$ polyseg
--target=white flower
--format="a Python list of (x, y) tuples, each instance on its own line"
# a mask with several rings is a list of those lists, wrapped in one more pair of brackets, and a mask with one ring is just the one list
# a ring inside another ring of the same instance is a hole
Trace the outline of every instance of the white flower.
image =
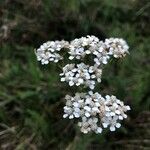
[(95, 84), (96, 80), (99, 82), (101, 81), (102, 69), (97, 68), (96, 66), (91, 66), (83, 64), (85, 63), (81, 63), (76, 65), (74, 64), (68, 64), (64, 67), (63, 68), (63, 73), (60, 74), (61, 78), (61, 81), (64, 82), (64, 81), (68, 82), (70, 86), (77, 85), (75, 86), (84, 85), (90, 88), (90, 89), (94, 89), (95, 88)]
[[(128, 52), (129, 48), (127, 44), (123, 39), (119, 38), (113, 38), (105, 39), (105, 41), (99, 41), (98, 37), (92, 36), (85, 36), (87, 37), (76, 38), (70, 42), (64, 41), (49, 41), (41, 45), (36, 51), (37, 60), (44, 64), (48, 64), (49, 62), (53, 62), (57, 63), (58, 61), (63, 59), (61, 54), (66, 51), (69, 55), (68, 58), (71, 62), (72, 59), (75, 63), (68, 64), (64, 66), (60, 74), (62, 82), (67, 82), (71, 86), (78, 86), (83, 85), (83, 87), (89, 87), (92, 91), (95, 87), (97, 82), (101, 82), (102, 71), (103, 65), (107, 64), (109, 60), (112, 56), (116, 58), (124, 57)], [(79, 119), (78, 125), (83, 133), (88, 133), (92, 131), (96, 133), (101, 133), (103, 130), (103, 128), (109, 128), (111, 132), (117, 130), (115, 129), (121, 127), (120, 121), (127, 117), (126, 112), (131, 109), (129, 105), (125, 106), (123, 102), (116, 98), (116, 96), (110, 95), (112, 96), (107, 95), (103, 98), (98, 92), (94, 93), (90, 91), (87, 93), (76, 93), (74, 97), (67, 95), (65, 96), (66, 102), (66, 106), (64, 106), (64, 113), (63, 118), (67, 118), (71, 119), (75, 118)], [(84, 64), (84, 58), (91, 64)], [(92, 58), (93, 60), (89, 59)], [(76, 61), (73, 60), (76, 59)]]
[(102, 132), (102, 128), (97, 125), (98, 119), (93, 117), (94, 118), (87, 118), (83, 117), (81, 122), (78, 123), (78, 125), (81, 129), (81, 133), (82, 132), (86, 134), (89, 132), (94, 131), (96, 133), (101, 133)]
[(105, 44), (108, 50), (110, 55), (112, 55), (116, 58), (127, 56), (125, 55), (129, 53), (128, 48), (129, 50), (129, 47), (126, 42), (126, 41), (121, 38), (108, 38), (110, 39), (105, 39)]
[(124, 103), (119, 100), (114, 96), (112, 95), (113, 96), (106, 95), (104, 99), (98, 92), (94, 93), (91, 91), (89, 91), (88, 94), (84, 93), (76, 93), (74, 97), (72, 97), (68, 95), (66, 97), (66, 105), (64, 108), (64, 113), (63, 117), (65, 118), (67, 117), (70, 119), (75, 118), (79, 118), (80, 120), (78, 124), (81, 129), (81, 132), (86, 133), (93, 131), (96, 133), (100, 133), (102, 132), (102, 128), (109, 128), (111, 132), (112, 131), (115, 131), (116, 129), (121, 127), (120, 120), (124, 120), (122, 119), (127, 117), (128, 116), (124, 113), (130, 108), (129, 106), (125, 106)]
[(75, 58), (78, 59), (82, 59), (86, 56), (84, 55), (88, 55), (92, 53), (93, 53), (93, 50), (94, 52), (97, 44), (98, 44), (99, 40), (97, 37), (93, 36), (89, 36), (85, 37), (82, 37), (78, 39), (74, 39), (74, 40), (70, 42), (69, 51), (68, 53), (70, 54), (69, 59), (71, 60)]
[(124, 113), (128, 110), (130, 110), (130, 107), (129, 106), (125, 106), (124, 103), (119, 100), (114, 96), (112, 95), (113, 96), (106, 95), (105, 98), (106, 96), (105, 105), (105, 111), (104, 115), (101, 120), (103, 127), (105, 128), (109, 126), (110, 126), (110, 131), (115, 131), (115, 128), (120, 128), (121, 124), (120, 125), (119, 120), (123, 120), (123, 118), (127, 118), (127, 115)]
[(47, 64), (51, 61), (55, 62), (56, 63), (60, 60), (64, 58), (59, 54), (59, 51), (64, 48), (68, 48), (69, 43), (66, 41), (49, 41), (47, 42), (40, 46), (41, 47), (37, 49), (35, 53), (36, 53), (37, 59), (39, 62), (40, 60), (42, 64)]
[(110, 57), (105, 43), (101, 41), (97, 44), (97, 47), (93, 53), (95, 56), (94, 61), (98, 66), (103, 64), (107, 64), (109, 59), (110, 59)]

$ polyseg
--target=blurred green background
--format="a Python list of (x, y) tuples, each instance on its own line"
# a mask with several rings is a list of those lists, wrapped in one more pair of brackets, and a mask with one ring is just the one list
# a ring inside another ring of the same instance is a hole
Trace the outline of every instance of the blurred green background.
[[(149, 91), (150, 87), (150, 0), (0, 0), (0, 150), (98, 150), (102, 149), (109, 150), (150, 150), (150, 95)], [(96, 91), (106, 94), (114, 94), (121, 100), (130, 105), (132, 109), (129, 113), (129, 118), (122, 122), (122, 127), (115, 132), (105, 131), (102, 135), (97, 135), (93, 133), (84, 135), (79, 131), (75, 121), (68, 120), (62, 118), (64, 102), (63, 98), (65, 94), (73, 91), (67, 86), (59, 82), (58, 69), (56, 65), (52, 64), (45, 66), (41, 66), (37, 61), (34, 53), (34, 49), (39, 47), (42, 43), (51, 40), (58, 40), (62, 39), (69, 40), (90, 34), (96, 36), (103, 40), (108, 37), (121, 37), (128, 41), (130, 48), (130, 54), (123, 59), (111, 61), (104, 70), (101, 84), (97, 86)]]

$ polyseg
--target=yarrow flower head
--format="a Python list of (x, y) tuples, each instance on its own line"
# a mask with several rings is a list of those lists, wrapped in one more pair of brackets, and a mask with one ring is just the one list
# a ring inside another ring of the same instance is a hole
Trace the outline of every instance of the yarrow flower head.
[(41, 47), (37, 49), (36, 52), (37, 59), (39, 62), (40, 60), (42, 64), (47, 64), (51, 61), (55, 62), (56, 63), (60, 60), (64, 59), (63, 58), (59, 53), (60, 50), (64, 48), (67, 48), (69, 43), (65, 41), (49, 41), (47, 42), (40, 46)]
[(59, 75), (63, 77), (61, 77), (61, 81), (64, 82), (64, 81), (68, 82), (70, 86), (76, 85), (77, 86), (81, 85), (82, 84), (88, 86), (90, 89), (94, 89), (96, 80), (99, 82), (101, 82), (101, 79), (102, 69), (98, 69), (97, 67), (93, 66), (86, 65), (83, 63), (81, 63), (76, 65), (74, 64), (68, 64), (64, 67), (63, 68), (63, 73), (62, 73)]
[(74, 40), (70, 42), (69, 51), (68, 53), (70, 54), (69, 59), (71, 60), (75, 58), (78, 59), (83, 59), (85, 56), (86, 55), (93, 53), (94, 50), (95, 52), (95, 46), (98, 44), (99, 40), (97, 37), (93, 36), (89, 36), (85, 37), (82, 37), (78, 39), (74, 39)]
[[(83, 87), (87, 87), (91, 90), (94, 90), (97, 82), (101, 82), (102, 72), (104, 65), (106, 65), (111, 57), (117, 58), (121, 58), (125, 56), (129, 53), (129, 48), (125, 40), (121, 38), (109, 38), (104, 41), (100, 41), (97, 37), (93, 36), (87, 36), (85, 37), (77, 38), (69, 42), (63, 40), (61, 41), (49, 41), (45, 43), (38, 48), (35, 53), (38, 61), (40, 61), (43, 65), (52, 62), (58, 63), (60, 60), (65, 61), (66, 59), (63, 60), (63, 57), (68, 58), (69, 64), (65, 64), (63, 61), (64, 66), (62, 68), (62, 73), (60, 73), (60, 77), (62, 82), (67, 82), (71, 86), (78, 86), (82, 85)], [(131, 107), (124, 105), (124, 103), (112, 95), (112, 96), (107, 95), (103, 98), (100, 93), (91, 91), (87, 93), (77, 93), (73, 96), (66, 95), (65, 100), (66, 98), (66, 105), (64, 108), (64, 113), (63, 117), (71, 119), (76, 118), (78, 119), (78, 125), (80, 128), (81, 132), (86, 133), (93, 132), (97, 133), (101, 133), (104, 128), (109, 128), (110, 131), (114, 131), (121, 126), (120, 121), (128, 117), (126, 113)], [(63, 51), (66, 55), (62, 55)]]
[(114, 96), (113, 95), (111, 96), (107, 95), (105, 98), (103, 97), (98, 93), (93, 93), (91, 90), (88, 94), (84, 93), (76, 93), (74, 97), (67, 95), (66, 96), (66, 105), (64, 108), (64, 113), (63, 117), (65, 118), (67, 117), (70, 119), (77, 118), (79, 119), (79, 123), (78, 124), (81, 129), (81, 132), (86, 133), (93, 131), (96, 133), (101, 133), (103, 129), (109, 127), (110, 131), (115, 131), (115, 128), (120, 128), (121, 124), (120, 125), (120, 120), (122, 120), (125, 118), (127, 118), (127, 115), (125, 113), (131, 108), (128, 106), (124, 105), (124, 103), (119, 100)]
[(99, 41), (99, 39), (97, 37), (93, 36), (86, 36), (88, 37), (84, 37), (77, 39), (76, 39), (70, 42), (69, 51), (68, 53), (70, 54), (69, 58), (70, 60), (75, 59), (79, 59), (83, 60), (85, 56), (91, 54), (95, 56), (94, 58), (94, 62), (98, 65), (107, 64), (110, 57), (112, 54), (115, 58), (124, 57), (128, 52), (129, 54), (128, 50), (129, 48), (127, 44), (123, 39), (119, 38), (113, 38), (105, 39), (105, 41)]
[(129, 53), (129, 50), (128, 52), (129, 47), (126, 42), (126, 41), (120, 38), (108, 38), (110, 39), (105, 39), (105, 43), (108, 50), (109, 50), (109, 54), (114, 56), (116, 58), (127, 56), (125, 55)]
[(100, 117), (102, 117), (101, 120), (103, 127), (106, 128), (109, 126), (110, 130), (111, 131), (115, 131), (115, 128), (120, 128), (121, 125), (119, 121), (125, 119), (123, 118), (127, 118), (127, 115), (125, 114), (129, 109), (130, 111), (130, 106), (127, 105), (127, 106), (122, 102), (114, 96), (113, 95), (111, 96), (107, 95), (105, 98), (105, 112), (103, 116)]

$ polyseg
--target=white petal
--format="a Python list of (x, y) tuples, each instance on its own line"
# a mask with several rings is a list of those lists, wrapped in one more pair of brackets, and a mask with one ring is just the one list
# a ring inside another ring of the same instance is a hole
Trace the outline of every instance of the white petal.
[(82, 84), (84, 81), (81, 77), (80, 79), (79, 77), (78, 82)]
[(80, 116), (80, 114), (75, 112), (74, 111), (74, 116), (77, 118), (81, 117)]
[(69, 85), (72, 86), (74, 85), (74, 82), (73, 81), (69, 81)]
[(108, 124), (106, 123), (102, 123), (103, 127), (106, 128), (108, 127)]
[(118, 128), (122, 127), (121, 126), (121, 124), (120, 123), (116, 123), (115, 127), (116, 126)]
[(108, 112), (107, 111), (105, 115), (108, 117), (110, 116), (110, 113)]
[(75, 72), (78, 70), (75, 68), (70, 71)]
[(99, 112), (99, 109), (97, 107), (93, 107), (92, 110), (96, 112)]
[(89, 133), (87, 132), (89, 131), (85, 129), (80, 132), (83, 132), (85, 134)]
[(119, 120), (123, 120), (123, 118), (120, 114), (119, 119)]
[(106, 99), (110, 99), (110, 96), (108, 95), (106, 95)]
[(118, 110), (115, 111), (116, 114), (120, 114), (120, 111)]
[(47, 60), (45, 60), (44, 64), (48, 64), (50, 62)]
[(89, 69), (89, 73), (93, 73), (93, 71), (90, 67)]
[(80, 85), (79, 81), (77, 84), (76, 82), (76, 86), (79, 86)]
[(93, 85), (88, 86), (91, 88), (89, 89), (94, 89), (95, 86)]
[(85, 104), (90, 104), (91, 103), (91, 99), (89, 98), (87, 98), (85, 102)]
[(61, 82), (64, 82), (65, 80), (65, 78), (61, 78)]
[(84, 106), (84, 109), (90, 112), (91, 110), (92, 109), (88, 106)]
[(74, 56), (69, 56), (70, 61), (71, 60), (74, 59)]
[(102, 64), (107, 64), (107, 60), (105, 59), (104, 58), (102, 62), (104, 63)]
[(95, 106), (99, 107), (101, 105), (97, 102), (96, 101)]
[(63, 117), (63, 118), (67, 118), (68, 116), (68, 114), (64, 114)]
[(97, 78), (97, 82), (101, 82), (101, 78)]
[(70, 114), (69, 119), (73, 119), (74, 117), (75, 116), (71, 115)]
[(90, 114), (87, 112), (85, 112), (85, 115), (86, 117), (90, 117)]
[(128, 110), (131, 110), (130, 106), (126, 106), (127, 111)]
[(106, 106), (105, 109), (106, 111), (110, 111), (109, 107)]
[(78, 102), (74, 102), (73, 105), (73, 106), (78, 107), (79, 107), (79, 103)]
[(115, 116), (115, 113), (114, 112), (110, 112), (111, 117), (112, 116)]
[(114, 126), (110, 126), (110, 131), (115, 131), (115, 127)]
[(85, 54), (90, 54), (92, 52), (89, 50), (84, 51), (87, 53)]
[(93, 74), (92, 76), (91, 74), (91, 78), (95, 78), (97, 77)]
[(93, 95), (93, 91), (89, 91), (89, 93), (88, 91), (89, 95)]
[(97, 130), (98, 133), (102, 133), (102, 128), (100, 127), (98, 127)]
[(127, 115), (125, 114), (122, 116), (125, 118), (127, 118)]
[(73, 109), (75, 110), (74, 111), (78, 113), (80, 113), (81, 110), (77, 107)]

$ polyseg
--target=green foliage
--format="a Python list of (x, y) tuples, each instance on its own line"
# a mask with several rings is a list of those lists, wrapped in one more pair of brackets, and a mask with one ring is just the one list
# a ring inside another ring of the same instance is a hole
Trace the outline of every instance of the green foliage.
[[(136, 139), (141, 139), (141, 135), (146, 140), (149, 129), (143, 121), (145, 134), (139, 128), (134, 130), (134, 120), (142, 110), (146, 112), (150, 110), (150, 97), (149, 93), (150, 85), (150, 68), (149, 64), (150, 48), (150, 32), (149, 27), (150, 15), (149, 17), (150, 4), (148, 0), (121, 0), (65, 0), (26, 0), (22, 1), (16, 0), (2, 0), (0, 3), (0, 90), (0, 149), (14, 149), (18, 150), (35, 149), (43, 150), (56, 149), (76, 150), (105, 149), (119, 149), (118, 140), (135, 139), (141, 144), (138, 148), (148, 149), (150, 145), (141, 143)], [(106, 37), (121, 37), (128, 41), (130, 48), (130, 55), (121, 60), (112, 60), (104, 70), (102, 83), (95, 90), (105, 94), (110, 93), (115, 95), (130, 105), (132, 109), (128, 119), (123, 123), (123, 127), (115, 133), (107, 133), (107, 131), (101, 135), (90, 134), (86, 135), (81, 134), (73, 121), (62, 119), (64, 101), (63, 100), (64, 95), (73, 89), (59, 82), (59, 69), (54, 63), (47, 66), (41, 66), (37, 61), (34, 53), (34, 49), (44, 42), (48, 40), (64, 39), (69, 40), (86, 35), (88, 34), (97, 36), (102, 40)], [(122, 148), (128, 145), (128, 149), (134, 149), (135, 144), (131, 142), (127, 144), (121, 144)], [(12, 132), (11, 128), (15, 128), (15, 132)], [(145, 112), (142, 118), (147, 116)]]

